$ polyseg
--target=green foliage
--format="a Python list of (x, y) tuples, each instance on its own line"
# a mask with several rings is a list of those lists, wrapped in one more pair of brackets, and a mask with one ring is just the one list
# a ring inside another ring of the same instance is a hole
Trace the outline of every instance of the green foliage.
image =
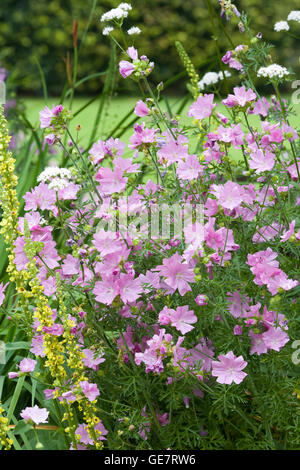
[[(41, 94), (43, 89), (39, 68), (43, 69), (50, 94), (58, 94), (61, 90), (59, 84), (67, 80), (65, 57), (73, 50), (72, 31), (73, 18), (78, 20), (78, 32), (79, 46), (87, 25), (93, 1), (79, 0), (22, 0), (2, 0), (0, 15), (0, 61), (10, 70), (12, 77), (22, 92)], [(174, 44), (179, 40), (183, 45), (200, 75), (208, 70), (219, 70), (218, 60), (215, 54), (215, 45), (212, 39), (211, 26), (205, 1), (193, 0), (186, 2), (179, 0), (132, 0), (134, 9), (124, 26), (138, 25), (143, 31), (136, 41), (140, 50), (156, 63), (151, 79), (158, 81), (165, 80), (183, 69)], [(297, 51), (297, 40), (285, 33), (274, 32), (273, 27), (275, 22), (286, 19), (289, 11), (297, 9), (299, 0), (290, 0), (283, 2), (262, 2), (258, 0), (241, 0), (235, 2), (240, 11), (246, 10), (250, 17), (254, 18), (257, 32), (261, 31), (266, 39), (272, 41), (278, 48), (276, 60), (283, 65), (288, 66), (295, 62)], [(119, 4), (119, 0), (103, 0), (97, 3), (81, 52), (83, 58), (78, 65), (78, 79), (106, 70), (110, 55), (110, 40), (102, 35), (103, 25), (99, 20), (102, 13)], [(98, 76), (79, 87), (79, 91), (96, 92), (102, 88), (104, 78)], [(231, 24), (226, 24), (229, 36), (235, 44), (243, 43), (244, 35), (240, 33), (235, 21)], [(230, 48), (230, 44), (220, 27), (217, 27), (218, 40), (223, 51)], [(216, 24), (220, 10), (218, 1), (211, 2), (217, 11)], [(119, 81), (122, 87), (130, 88), (129, 81)], [(297, 23), (292, 27), (297, 35)]]

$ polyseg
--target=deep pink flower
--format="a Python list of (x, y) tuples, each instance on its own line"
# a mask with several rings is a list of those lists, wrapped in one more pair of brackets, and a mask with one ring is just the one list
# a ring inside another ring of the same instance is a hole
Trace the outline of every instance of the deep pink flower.
[(207, 305), (208, 301), (208, 297), (206, 295), (200, 294), (195, 298), (195, 302), (200, 306), (202, 306)]

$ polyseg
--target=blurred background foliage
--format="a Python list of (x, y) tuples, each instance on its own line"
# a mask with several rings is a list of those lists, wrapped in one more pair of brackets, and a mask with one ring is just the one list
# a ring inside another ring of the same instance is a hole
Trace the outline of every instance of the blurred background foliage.
[[(36, 59), (38, 60), (45, 74), (49, 92), (53, 96), (61, 92), (62, 85), (66, 80), (66, 57), (68, 52), (72, 55), (72, 28), (73, 20), (78, 20), (78, 37), (80, 38), (86, 26), (93, 0), (1, 0), (0, 11), (0, 61), (10, 72), (11, 79), (16, 86), (19, 93), (25, 95), (38, 96), (42, 95), (42, 87)], [(125, 23), (125, 27), (138, 26), (142, 29), (142, 34), (135, 39), (135, 43), (141, 53), (145, 54), (157, 64), (151, 78), (157, 82), (166, 80), (183, 69), (174, 44), (176, 40), (181, 41), (192, 59), (200, 75), (209, 70), (219, 70), (214, 43), (212, 39), (211, 26), (205, 0), (131, 0), (133, 8)], [(255, 33), (262, 32), (265, 39), (280, 47), (274, 49), (274, 59), (284, 66), (293, 66), (296, 73), (295, 64), (299, 65), (297, 46), (297, 39), (290, 36), (285, 32), (274, 32), (274, 22), (286, 19), (289, 12), (299, 7), (299, 0), (274, 1), (250, 0), (236, 0), (235, 3), (240, 11), (245, 11), (250, 15)], [(78, 71), (78, 79), (107, 69), (110, 53), (110, 40), (102, 35), (103, 24), (99, 22), (102, 13), (120, 4), (118, 0), (98, 0), (90, 27), (80, 54), (80, 61)], [(92, 94), (101, 91), (104, 78), (100, 77), (85, 83), (77, 91), (83, 94)], [(235, 22), (229, 26), (229, 31), (235, 45), (244, 42)], [(223, 51), (231, 48), (220, 29), (219, 40)], [(124, 91), (130, 91), (131, 81), (119, 80), (118, 88)], [(294, 22), (292, 31), (300, 37), (300, 25)], [(216, 11), (220, 14), (219, 1), (213, 0)], [(177, 84), (174, 92), (180, 91), (180, 85)]]

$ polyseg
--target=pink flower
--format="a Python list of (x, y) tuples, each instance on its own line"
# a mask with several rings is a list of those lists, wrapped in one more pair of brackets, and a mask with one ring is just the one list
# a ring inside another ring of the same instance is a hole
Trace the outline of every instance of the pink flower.
[(20, 414), (21, 417), (26, 421), (31, 421), (35, 424), (38, 425), (42, 423), (46, 423), (48, 418), (49, 412), (44, 408), (40, 408), (36, 405), (33, 407), (26, 407)]
[(149, 110), (146, 104), (141, 100), (139, 100), (136, 104), (134, 111), (135, 114), (140, 117), (143, 117), (148, 115), (150, 111)]
[(135, 69), (134, 65), (130, 62), (125, 60), (121, 60), (119, 63), (119, 71), (123, 78), (126, 78), (132, 74)]
[(55, 323), (50, 327), (43, 326), (43, 331), (48, 334), (50, 334), (56, 336), (60, 336), (63, 334), (64, 330), (63, 326), (60, 324)]
[(225, 127), (221, 125), (218, 127), (217, 132), (218, 138), (221, 142), (230, 143), (236, 148), (240, 149), (240, 146), (244, 144), (244, 134), (241, 127), (241, 124), (237, 124), (230, 127)]
[(119, 290), (118, 286), (116, 282), (109, 279), (105, 279), (102, 281), (97, 281), (95, 284), (93, 292), (97, 301), (103, 303), (107, 305), (111, 305), (115, 297), (119, 294)]
[(42, 210), (52, 210), (55, 208), (56, 200), (56, 194), (55, 190), (49, 189), (48, 185), (42, 182), (29, 192), (24, 195), (24, 199), (26, 203), (25, 206), (25, 210), (36, 210), (39, 208)]
[(233, 293), (228, 292), (227, 295), (227, 299), (229, 303), (228, 309), (234, 318), (242, 317), (246, 317), (249, 315), (247, 315), (249, 311), (249, 305), (248, 303), (250, 299), (247, 297), (242, 298), (240, 294), (237, 291)]
[(201, 171), (201, 167), (196, 155), (188, 155), (186, 159), (184, 160), (179, 161), (178, 166), (176, 172), (179, 179), (186, 180), (190, 181), (194, 179), (197, 179), (200, 172)]
[(175, 290), (178, 288), (180, 295), (184, 295), (186, 292), (192, 290), (188, 283), (190, 282), (194, 282), (194, 274), (193, 270), (186, 264), (182, 262), (182, 257), (177, 253), (167, 259), (165, 258), (163, 261), (163, 265), (157, 266), (155, 270), (159, 272), (161, 276), (164, 276), (164, 282), (170, 287)]
[(260, 115), (264, 117), (265, 117), (268, 115), (268, 111), (271, 106), (265, 97), (262, 97), (262, 99), (258, 99), (255, 104), (253, 111), (248, 111), (250, 115), (252, 113), (256, 115)]
[[(93, 438), (91, 438), (89, 434), (87, 429), (88, 429), (86, 424), (80, 424), (77, 428), (75, 432), (75, 435), (81, 436), (80, 437), (79, 441), (86, 445), (92, 445), (94, 442)], [(105, 428), (101, 421), (93, 428), (101, 432), (101, 434), (98, 438), (98, 440), (106, 440), (105, 436), (108, 432)]]
[(33, 337), (31, 343), (31, 347), (30, 352), (36, 356), (40, 356), (43, 357), (45, 356), (45, 352), (43, 342), (43, 335), (37, 335)]
[(29, 358), (25, 358), (20, 362), (19, 367), (20, 371), (24, 373), (32, 372), (35, 368), (37, 361)]
[(123, 191), (126, 187), (127, 182), (127, 178), (124, 178), (123, 175), (124, 171), (119, 168), (112, 169), (105, 167), (101, 167), (95, 177), (95, 179), (100, 182), (100, 192), (105, 195), (109, 195), (115, 193)]
[(105, 360), (102, 353), (99, 354), (95, 357), (94, 351), (90, 350), (92, 349), (85, 348), (87, 349), (83, 349), (82, 352), (84, 355), (83, 362), (85, 366), (93, 369), (94, 370), (98, 370), (98, 366), (99, 364), (104, 362)]
[(235, 325), (234, 329), (233, 331), (234, 335), (242, 335), (242, 326), (240, 325)]
[(8, 283), (7, 283), (4, 285), (2, 281), (0, 284), (0, 306), (2, 305), (5, 298), (5, 291), (8, 285)]
[(237, 384), (241, 383), (247, 374), (241, 371), (246, 367), (248, 363), (244, 360), (242, 356), (236, 357), (231, 350), (225, 355), (219, 355), (218, 357), (219, 361), (212, 361), (212, 376), (217, 377), (217, 382), (223, 384), (231, 384), (233, 381)]
[(46, 105), (43, 110), (39, 112), (40, 120), (40, 127), (41, 129), (45, 128), (50, 127), (51, 123), (53, 117), (57, 116), (63, 110), (63, 106), (62, 105), (58, 105), (58, 106), (53, 105), (51, 111)]
[(188, 306), (182, 306), (184, 307), (179, 307), (178, 306), (176, 310), (171, 310), (170, 321), (171, 319), (171, 325), (174, 327), (184, 335), (185, 334), (190, 331), (194, 328), (194, 327), (190, 325), (197, 322), (197, 318), (192, 310), (191, 309), (190, 311)]
[(254, 334), (252, 330), (249, 331), (249, 336), (251, 339), (251, 345), (250, 354), (252, 355), (256, 353), (259, 355), (267, 353), (268, 349), (263, 339), (263, 338), (262, 334)]
[(238, 184), (231, 181), (227, 181), (224, 185), (212, 185), (212, 192), (217, 198), (219, 205), (226, 209), (232, 210), (238, 207), (244, 200), (245, 194), (243, 187)]
[(246, 90), (245, 86), (241, 86), (243, 87), (235, 87), (234, 90), (234, 94), (229, 94), (227, 98), (221, 102), (223, 103), (223, 104), (231, 108), (235, 106), (238, 106), (243, 107), (247, 104), (249, 104), (256, 99), (256, 95), (253, 91), (252, 89)]
[(187, 114), (189, 116), (199, 120), (203, 120), (204, 118), (209, 117), (212, 113), (213, 109), (216, 105), (213, 104), (214, 96), (214, 94), (204, 94), (204, 96), (199, 96), (196, 102), (193, 103), (190, 107)]
[(88, 399), (90, 401), (94, 401), (99, 394), (100, 396), (100, 393), (96, 384), (90, 383), (87, 381), (81, 381), (79, 384), (84, 394)]
[(195, 298), (195, 302), (200, 306), (202, 306), (207, 305), (208, 301), (208, 297), (206, 295), (200, 294)]
[(135, 133), (129, 139), (131, 143), (128, 147), (133, 150), (137, 149), (145, 144), (149, 144), (154, 142), (155, 140), (155, 135), (158, 129), (154, 129), (145, 127), (145, 123), (143, 122), (144, 123), (134, 125), (134, 129)]
[(250, 154), (251, 159), (249, 161), (249, 167), (256, 170), (257, 174), (265, 171), (270, 171), (273, 169), (275, 162), (275, 156), (273, 153), (266, 151), (264, 155), (264, 152), (260, 149)]
[(278, 351), (289, 341), (289, 337), (288, 334), (279, 327), (273, 327), (271, 326), (267, 331), (262, 334), (262, 338), (267, 348), (273, 350)]

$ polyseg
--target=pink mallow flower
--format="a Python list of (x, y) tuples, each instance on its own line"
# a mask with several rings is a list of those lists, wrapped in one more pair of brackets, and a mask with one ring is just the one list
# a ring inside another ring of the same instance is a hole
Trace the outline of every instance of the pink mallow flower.
[(252, 89), (246, 90), (245, 86), (241, 86), (243, 87), (235, 87), (234, 90), (234, 94), (229, 94), (228, 97), (224, 100), (221, 102), (226, 106), (232, 108), (232, 107), (237, 106), (243, 107), (250, 104), (250, 103), (256, 99), (256, 95), (253, 91)]
[(87, 381), (81, 381), (79, 384), (84, 394), (88, 399), (91, 402), (95, 400), (98, 395), (100, 395), (100, 393), (96, 384), (90, 383)]
[(99, 364), (104, 362), (106, 358), (103, 358), (103, 353), (98, 353), (95, 357), (95, 352), (90, 349), (87, 348), (82, 350), (82, 352), (84, 355), (83, 362), (85, 366), (97, 371), (98, 370), (98, 366)]
[[(94, 444), (94, 441), (90, 436), (87, 429), (88, 429), (86, 424), (79, 424), (75, 432), (75, 436), (79, 436), (79, 441), (86, 445), (90, 445)], [(101, 421), (93, 428), (96, 430), (101, 432), (101, 435), (99, 435), (98, 440), (106, 440), (105, 435), (109, 433), (108, 432), (105, 428)]]
[(149, 109), (145, 103), (141, 100), (139, 100), (136, 104), (134, 111), (134, 112), (138, 117), (142, 117), (146, 116), (150, 113)]
[(275, 156), (273, 153), (266, 151), (264, 155), (264, 152), (260, 149), (250, 154), (249, 165), (250, 168), (256, 170), (256, 173), (260, 173), (266, 171), (270, 171), (273, 169), (275, 162)]
[(0, 284), (0, 307), (3, 303), (5, 298), (5, 291), (8, 285), (8, 283), (7, 283), (4, 285), (2, 281)]
[(44, 408), (40, 408), (36, 405), (33, 407), (26, 407), (20, 414), (20, 415), (24, 420), (28, 422), (29, 421), (33, 422), (36, 426), (42, 423), (46, 423), (48, 418), (49, 412)]
[(224, 355), (219, 355), (218, 357), (219, 361), (212, 361), (212, 376), (217, 377), (217, 382), (223, 384), (230, 384), (234, 381), (237, 385), (243, 381), (247, 374), (241, 371), (247, 366), (247, 363), (242, 356), (236, 357), (232, 351), (231, 351)]
[(171, 319), (171, 325), (174, 327), (184, 335), (185, 334), (195, 328), (194, 327), (190, 325), (197, 322), (197, 318), (192, 310), (191, 309), (190, 311), (188, 306), (183, 306), (181, 307), (177, 307), (177, 309), (171, 312), (170, 321)]
[(51, 210), (55, 209), (56, 199), (56, 190), (49, 189), (48, 185), (42, 182), (29, 192), (28, 191), (24, 196), (25, 203), (25, 211), (32, 210), (36, 211), (39, 207), (41, 210)]
[(197, 100), (190, 107), (187, 114), (189, 117), (193, 117), (198, 120), (202, 120), (207, 117), (211, 115), (213, 110), (216, 105), (212, 103), (214, 99), (214, 94), (206, 94), (203, 96), (199, 96)]
[(190, 325), (197, 322), (197, 318), (192, 310), (191, 311), (187, 305), (182, 307), (178, 307), (175, 311), (174, 309), (169, 309), (166, 307), (160, 312), (159, 317), (159, 322), (164, 325), (170, 324), (183, 334), (185, 334), (190, 331), (195, 327)]
[(20, 362), (19, 367), (20, 371), (24, 373), (32, 372), (35, 368), (37, 361), (33, 359), (27, 358), (25, 358)]
[(191, 286), (190, 288), (189, 282), (194, 282), (195, 277), (194, 274), (193, 269), (188, 266), (188, 264), (182, 262), (183, 258), (177, 253), (169, 258), (165, 258), (162, 265), (156, 267), (154, 271), (159, 271), (160, 275), (164, 277), (164, 282), (175, 291), (178, 287), (179, 294), (183, 296), (186, 292), (191, 291)]
[(216, 196), (219, 205), (226, 209), (232, 210), (238, 207), (243, 201), (245, 197), (245, 191), (243, 187), (237, 183), (231, 181), (227, 181), (224, 185), (216, 185), (214, 184), (211, 186), (212, 190), (211, 192)]
[(50, 127), (53, 116), (54, 117), (60, 114), (60, 112), (64, 109), (62, 105), (53, 105), (51, 111), (46, 105), (43, 110), (39, 112), (40, 120), (40, 127), (41, 129), (45, 128)]
[(278, 351), (289, 341), (289, 337), (288, 334), (279, 327), (275, 327), (271, 326), (267, 331), (262, 334), (262, 338), (267, 348), (273, 350)]

